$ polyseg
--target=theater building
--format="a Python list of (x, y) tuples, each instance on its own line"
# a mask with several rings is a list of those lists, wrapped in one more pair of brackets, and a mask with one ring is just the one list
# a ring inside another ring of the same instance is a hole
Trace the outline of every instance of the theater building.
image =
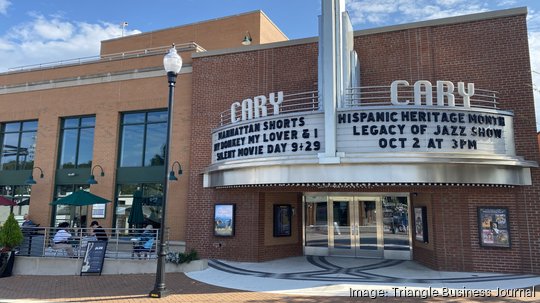
[[(21, 213), (27, 210), (42, 226), (77, 217), (96, 218), (108, 227), (128, 227), (134, 191), (143, 189), (145, 221), (159, 224), (164, 166), (161, 153), (165, 140), (167, 97), (166, 77), (161, 62), (166, 49), (174, 42), (185, 63), (177, 79), (169, 162), (179, 161), (185, 174), (168, 185), (167, 215), (170, 239), (197, 250), (205, 258), (250, 261), (262, 261), (293, 256), (316, 255), (412, 260), (439, 270), (540, 273), (540, 225), (537, 220), (539, 199), (538, 151), (526, 23), (525, 7), (358, 31), (353, 31), (342, 1), (323, 1), (318, 37), (290, 41), (261, 11), (102, 42), (101, 54), (95, 61), (50, 67), (15, 70), (0, 75), (0, 120), (3, 139), (0, 184), (3, 195), (28, 204), (13, 208)], [(99, 183), (90, 187), (90, 191), (114, 201), (103, 209), (58, 209), (48, 203), (84, 185), (91, 173)], [(37, 183), (30, 188), (23, 183), (32, 169)], [(251, 38), (251, 45), (240, 44), (246, 32)], [(43, 170), (43, 180), (35, 166)]]

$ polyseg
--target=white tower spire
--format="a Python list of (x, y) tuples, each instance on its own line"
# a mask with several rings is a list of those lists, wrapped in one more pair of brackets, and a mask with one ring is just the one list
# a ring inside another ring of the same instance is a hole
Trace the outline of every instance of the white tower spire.
[(345, 107), (345, 98), (348, 88), (358, 85), (358, 83), (351, 83), (359, 81), (359, 76), (356, 71), (356, 55), (353, 48), (353, 34), (352, 27), (349, 16), (345, 9), (345, 0), (322, 0), (322, 14), (319, 19), (319, 61), (318, 80), (320, 103), (320, 109), (325, 111), (325, 149), (324, 153), (319, 154), (319, 162), (327, 164), (340, 163), (341, 154), (336, 151), (336, 137), (337, 107)]

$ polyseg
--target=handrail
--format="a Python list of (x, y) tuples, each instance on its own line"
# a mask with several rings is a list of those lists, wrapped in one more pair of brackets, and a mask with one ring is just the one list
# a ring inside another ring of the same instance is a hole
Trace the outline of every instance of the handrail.
[[(7, 73), (13, 73), (59, 67), (63, 66), (78, 65), (90, 63), (96, 63), (104, 61), (111, 61), (148, 56), (166, 53), (170, 48), (170, 46), (161, 46), (159, 47), (129, 51), (118, 53), (92, 56), (49, 62), (36, 64), (14, 67), (8, 69)], [(175, 45), (178, 51), (190, 51), (201, 52), (206, 50), (194, 42), (184, 43)]]
[[(354, 108), (368, 106), (388, 106), (392, 105), (390, 98), (390, 86), (365, 86), (361, 87), (352, 87), (345, 90), (342, 108)], [(283, 102), (280, 107), (280, 114), (298, 112), (323, 110), (320, 106), (319, 91), (307, 91), (305, 92), (298, 92), (284, 95)], [(498, 109), (498, 92), (484, 89), (475, 89), (475, 93), (470, 99), (470, 107), (492, 109)], [(413, 86), (400, 86), (398, 93), (400, 99), (414, 100)], [(220, 126), (231, 124), (231, 114), (230, 109), (220, 113)], [(455, 103), (458, 107), (463, 105), (463, 99), (459, 94), (454, 93)], [(235, 112), (235, 117), (240, 117), (242, 112), (241, 107), (236, 107)], [(268, 116), (274, 115), (270, 104), (267, 104)], [(433, 92), (433, 102), (436, 103), (436, 92)], [(424, 106), (426, 101), (423, 101)]]
[[(72, 236), (67, 243), (61, 243), (65, 245), (55, 245), (53, 239), (56, 232), (63, 228), (53, 227), (22, 227), (24, 238), (23, 242), (18, 248), (18, 255), (24, 256), (47, 257), (60, 257), (83, 258), (88, 241), (92, 241), (96, 240), (95, 236), (92, 228), (65, 228)], [(106, 258), (121, 259), (153, 259), (157, 258), (156, 251), (159, 239), (159, 229), (152, 229), (145, 233), (145, 237), (153, 239), (151, 246), (147, 248), (143, 248), (143, 241), (141, 237), (144, 229), (107, 228), (103, 228), (108, 238), (107, 250), (105, 256)], [(169, 231), (168, 228), (165, 237), (168, 251), (169, 239)]]
[[(318, 91), (307, 91), (305, 92), (299, 92), (288, 94), (283, 96), (283, 102), (280, 107), (280, 114), (296, 112), (309, 111), (315, 111), (319, 109), (319, 98)], [(220, 113), (220, 126), (224, 126), (231, 123), (231, 113), (230, 109)], [(267, 103), (267, 110), (269, 116), (273, 115), (273, 110), (271, 104)], [(237, 117), (241, 116), (242, 109), (239, 107), (237, 107), (235, 113)]]
[[(344, 103), (343, 107), (357, 107), (379, 105), (392, 105), (390, 102), (390, 86), (366, 86), (362, 87), (353, 87), (346, 90)], [(470, 99), (471, 107), (483, 108), (498, 109), (498, 92), (484, 89), (479, 89), (475, 88), (475, 94)], [(414, 97), (414, 88), (411, 86), (400, 86), (398, 93), (400, 99), (407, 99), (412, 100)], [(463, 99), (460, 95), (455, 93), (454, 95), (456, 105), (463, 105)], [(436, 102), (436, 93), (434, 90), (432, 97), (434, 101), (432, 102)], [(379, 102), (382, 98), (386, 102)]]

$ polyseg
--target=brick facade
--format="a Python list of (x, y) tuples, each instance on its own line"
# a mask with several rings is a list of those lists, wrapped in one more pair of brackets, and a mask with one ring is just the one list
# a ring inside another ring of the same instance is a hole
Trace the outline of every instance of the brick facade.
[[(457, 271), (488, 271), (540, 273), (540, 225), (537, 221), (540, 183), (538, 168), (531, 169), (533, 185), (512, 187), (454, 186), (374, 187), (354, 191), (337, 188), (273, 187), (225, 189), (203, 188), (203, 170), (211, 164), (211, 130), (219, 125), (219, 113), (228, 110), (232, 102), (280, 90), (290, 93), (317, 90), (317, 44), (314, 39), (308, 41), (247, 51), (193, 57), (193, 98), (190, 185), (187, 210), (187, 245), (198, 250), (205, 257), (249, 261), (257, 261), (302, 255), (302, 193), (319, 191), (332, 192), (411, 192), (411, 209), (415, 206), (427, 206), (430, 235), (428, 243), (413, 242), (413, 259), (434, 269)], [(402, 79), (412, 83), (418, 80), (464, 82), (473, 82), (478, 87), (498, 91), (500, 109), (513, 111), (516, 154), (528, 160), (538, 161), (539, 153), (535, 124), (533, 92), (526, 84), (531, 82), (525, 13), (472, 21), (412, 26), (402, 29), (355, 33), (355, 47), (360, 59), (362, 86), (389, 85), (393, 80)], [(488, 248), (479, 246), (477, 211), (478, 206), (503, 206), (509, 209), (511, 248)], [(297, 218), (293, 240), (286, 243), (268, 243), (268, 235), (272, 233), (269, 223), (268, 205), (283, 199), (295, 205)], [(213, 204), (225, 202), (237, 204), (236, 235), (231, 238), (213, 237)]]

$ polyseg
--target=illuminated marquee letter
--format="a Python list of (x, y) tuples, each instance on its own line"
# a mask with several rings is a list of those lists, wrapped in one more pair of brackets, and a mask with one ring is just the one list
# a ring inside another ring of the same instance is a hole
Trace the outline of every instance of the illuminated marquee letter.
[(239, 102), (235, 102), (231, 104), (231, 123), (235, 123), (239, 121), (236, 116), (236, 109), (237, 107), (241, 107), (241, 104)]
[(420, 80), (414, 83), (414, 100), (415, 105), (419, 106), (422, 105), (422, 96), (425, 96), (426, 104), (427, 106), (431, 106), (433, 105), (432, 98), (432, 84), (428, 81), (424, 80)]
[(254, 106), (254, 117), (257, 118), (262, 117), (266, 117), (267, 115), (267, 108), (266, 106), (267, 100), (266, 96), (262, 95), (261, 96), (257, 96), (253, 98)]
[(253, 118), (253, 101), (249, 98), (242, 101), (242, 121), (254, 119)]
[(398, 100), (398, 85), (410, 86), (409, 85), (409, 83), (405, 80), (396, 80), (391, 83), (391, 89), (390, 87), (391, 93), (391, 103), (394, 105), (405, 105), (409, 104), (410, 101), (408, 100), (401, 102)]
[[(454, 89), (454, 84), (450, 81), (437, 81), (437, 105), (439, 106), (443, 106), (445, 105), (444, 100), (446, 96), (448, 106), (454, 107), (455, 105), (455, 97), (453, 93)], [(445, 85), (447, 89), (445, 91)]]
[(270, 93), (269, 97), (269, 101), (273, 106), (273, 113), (274, 115), (278, 115), (279, 113), (279, 106), (283, 101), (283, 91), (279, 91), (281, 92), (278, 92), (277, 101), (275, 98), (275, 93)]
[(466, 108), (470, 108), (470, 97), (472, 97), (473, 96), (475, 92), (474, 87), (474, 83), (468, 83), (467, 88), (468, 92), (465, 91), (464, 82), (458, 82), (458, 92), (463, 98), (463, 106)]

